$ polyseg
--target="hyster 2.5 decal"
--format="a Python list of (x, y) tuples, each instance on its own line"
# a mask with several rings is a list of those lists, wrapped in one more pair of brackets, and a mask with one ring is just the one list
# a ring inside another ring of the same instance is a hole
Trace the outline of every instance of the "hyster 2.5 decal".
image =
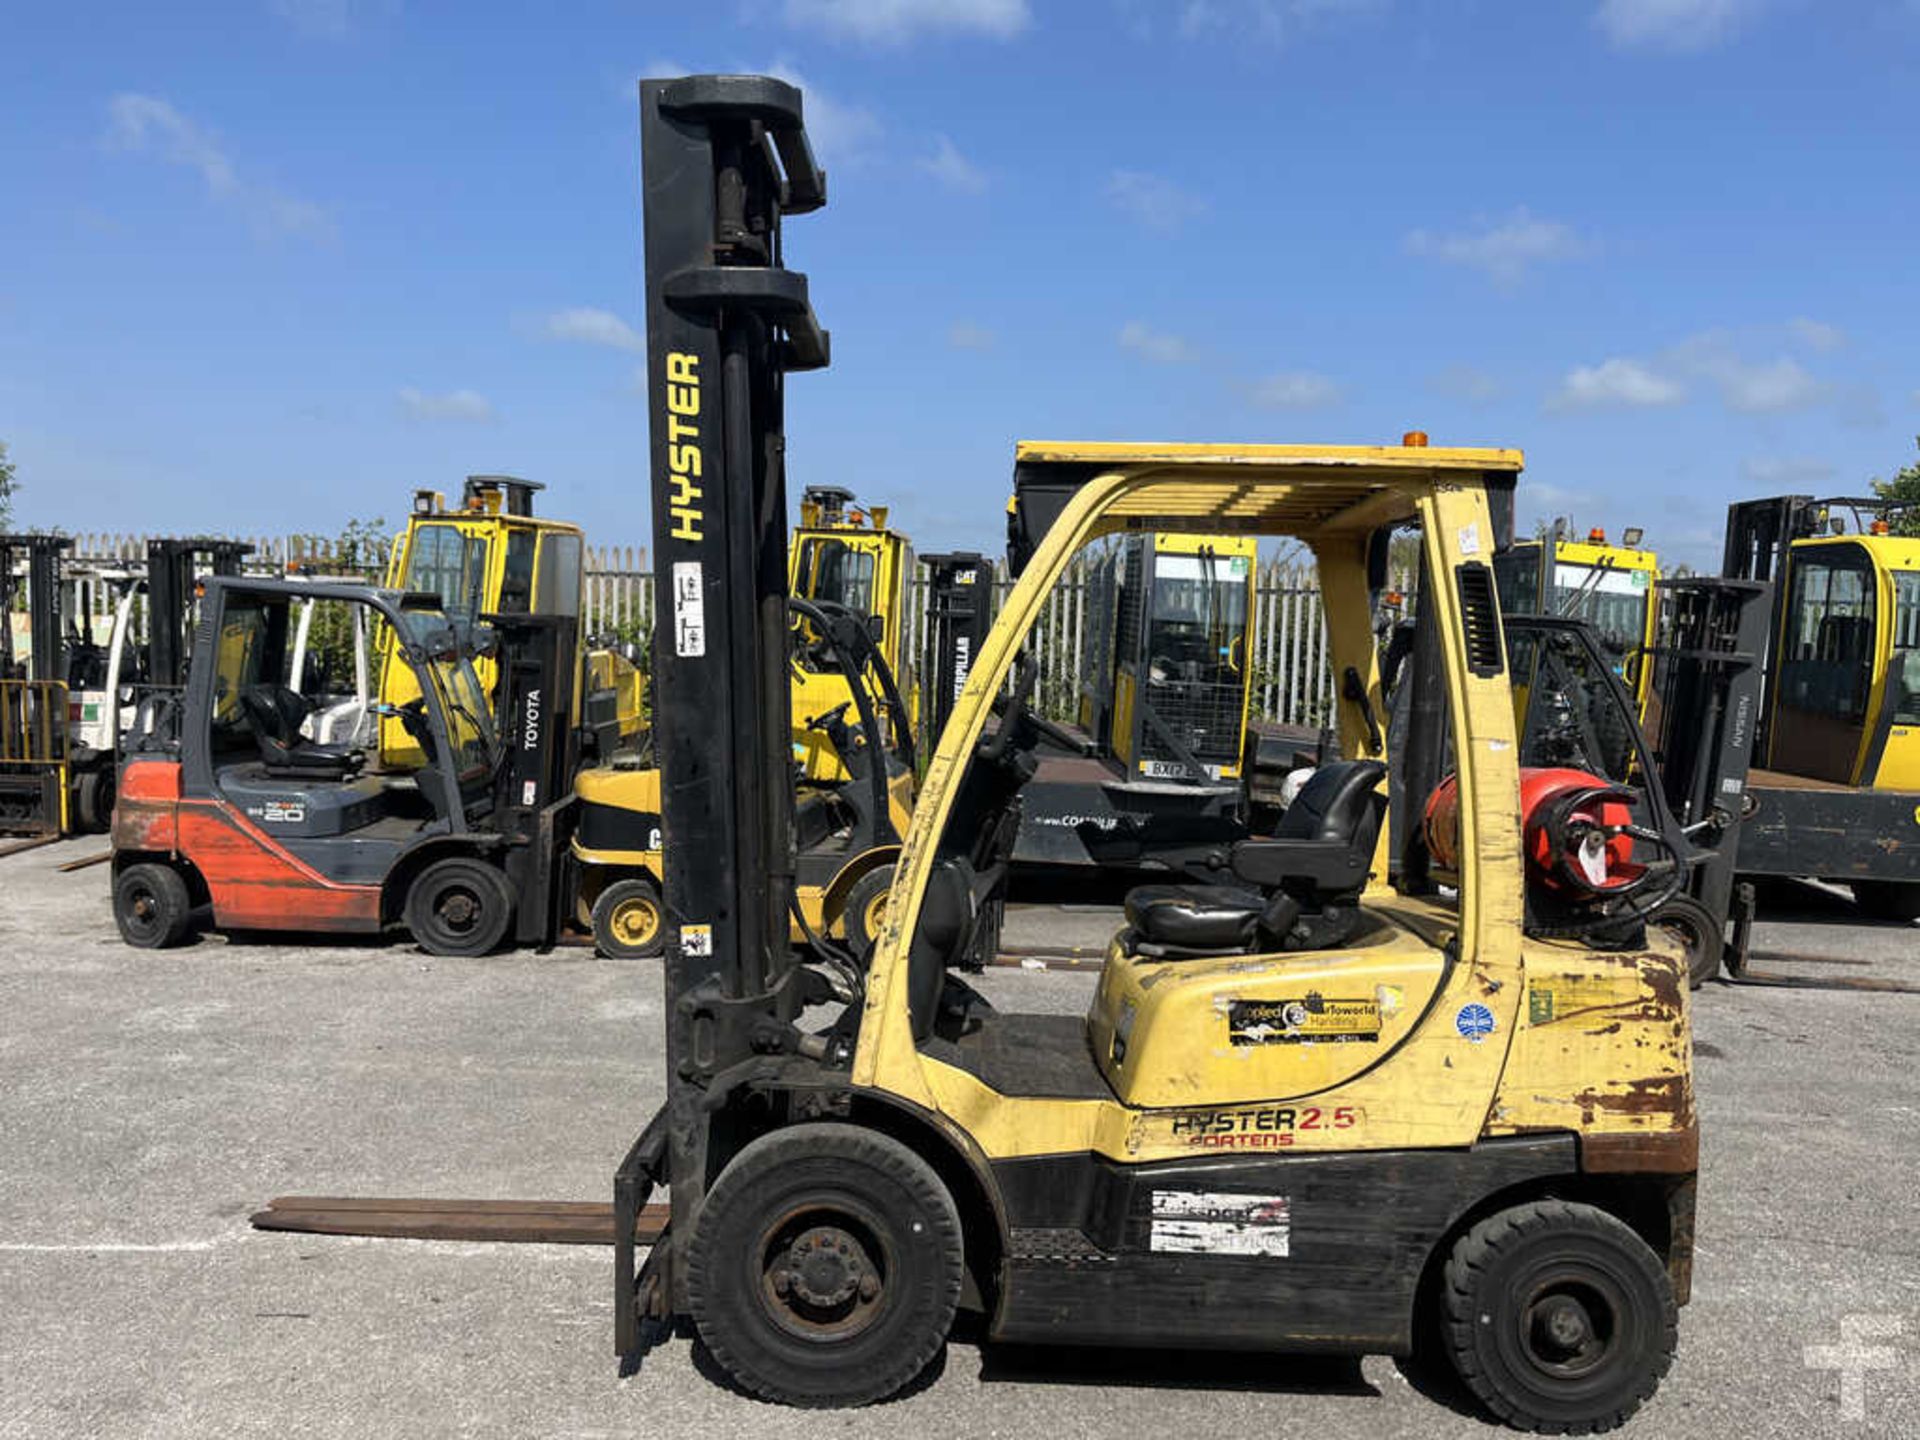
[(1150, 1248), (1155, 1252), (1249, 1256), (1288, 1257), (1290, 1245), (1290, 1199), (1285, 1196), (1155, 1189), (1152, 1193)]
[(1235, 1046), (1274, 1044), (1342, 1043), (1378, 1042), (1382, 1012), (1375, 999), (1328, 999), (1311, 992), (1303, 997), (1268, 1000), (1235, 999), (1228, 1003), (1229, 1042)]
[[(1305, 1132), (1349, 1130), (1359, 1125), (1363, 1117), (1357, 1106), (1275, 1106), (1228, 1110), (1179, 1112), (1170, 1117), (1170, 1137), (1175, 1143), (1194, 1148), (1248, 1150), (1291, 1148), (1297, 1143), (1298, 1135)], [(1151, 1131), (1135, 1133), (1134, 1148), (1155, 1138)]]

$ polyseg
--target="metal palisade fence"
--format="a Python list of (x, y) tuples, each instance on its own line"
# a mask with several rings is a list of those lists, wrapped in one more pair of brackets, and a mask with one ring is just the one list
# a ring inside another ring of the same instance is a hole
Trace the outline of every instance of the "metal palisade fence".
[[(1254, 717), (1303, 726), (1323, 724), (1332, 713), (1334, 691), (1317, 576), (1311, 564), (1272, 558), (1258, 568), (1246, 651), (1252, 666)], [(1048, 601), (1027, 643), (1040, 663), (1039, 697), (1044, 713), (1070, 719), (1077, 709), (1086, 629), (1089, 623), (1088, 564), (1084, 558), (1073, 561)], [(587, 632), (640, 642), (651, 636), (655, 610), (653, 579), (646, 548), (636, 546), (588, 547), (584, 583)], [(375, 581), (385, 578), (386, 546), (381, 541), (346, 542), (306, 536), (253, 537), (247, 572), (262, 575), (298, 574), (355, 575)], [(76, 575), (78, 603), (95, 638), (105, 641), (116, 597), (110, 585), (86, 580), (88, 571), (108, 575), (144, 563), (146, 536), (84, 534), (76, 536), (69, 563)], [(909, 587), (906, 628), (917, 674), (928, 670), (927, 584), (918, 573)], [(995, 608), (1013, 586), (1002, 565), (995, 564)]]

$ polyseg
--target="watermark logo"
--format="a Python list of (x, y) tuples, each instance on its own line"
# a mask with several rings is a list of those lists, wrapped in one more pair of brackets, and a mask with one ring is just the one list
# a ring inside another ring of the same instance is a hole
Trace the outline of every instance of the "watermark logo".
[(1836, 1345), (1807, 1345), (1803, 1351), (1803, 1364), (1809, 1369), (1837, 1372), (1840, 1380), (1840, 1412), (1843, 1419), (1855, 1422), (1866, 1418), (1868, 1373), (1895, 1369), (1902, 1363), (1901, 1351), (1889, 1342), (1905, 1335), (1905, 1322), (1900, 1316), (1880, 1314), (1850, 1314), (1841, 1319), (1841, 1342)]

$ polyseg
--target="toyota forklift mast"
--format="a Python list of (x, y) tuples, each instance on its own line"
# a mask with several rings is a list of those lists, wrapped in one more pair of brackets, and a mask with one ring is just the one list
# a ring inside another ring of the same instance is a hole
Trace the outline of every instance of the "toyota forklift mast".
[[(698, 76), (640, 83), (653, 526), (665, 604), (654, 638), (655, 747), (661, 765), (662, 840), (674, 860), (665, 873), (668, 1104), (633, 1149), (615, 1181), (621, 1275), (630, 1275), (632, 1218), (643, 1184), (672, 1175), (672, 1223), (685, 1234), (702, 1201), (711, 1116), (701, 1103), (717, 1075), (751, 1060), (798, 1013), (801, 1000), (787, 929), (794, 879), (783, 398), (786, 373), (826, 366), (829, 340), (811, 310), (806, 277), (783, 264), (781, 221), (825, 204), (825, 183), (804, 130), (799, 90), (769, 77)], [(662, 1247), (649, 1264), (666, 1306), (684, 1306), (686, 1279)], [(619, 1340), (631, 1349), (635, 1319), (623, 1281)]]

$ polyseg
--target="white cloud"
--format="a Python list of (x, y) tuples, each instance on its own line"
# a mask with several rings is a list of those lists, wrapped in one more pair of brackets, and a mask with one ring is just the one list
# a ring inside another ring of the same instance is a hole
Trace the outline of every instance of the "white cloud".
[(1846, 342), (1845, 332), (1836, 326), (1805, 317), (1799, 317), (1789, 322), (1788, 331), (1799, 343), (1817, 352), (1825, 353), (1841, 348)]
[(824, 168), (830, 160), (842, 163), (857, 161), (880, 136), (884, 128), (877, 116), (866, 108), (840, 101), (805, 78), (783, 59), (763, 68), (764, 72), (799, 88), (803, 93), (803, 112), (805, 125), (817, 158)]
[(933, 154), (918, 161), (920, 168), (950, 188), (967, 194), (980, 194), (987, 188), (987, 178), (984, 172), (967, 159), (945, 134), (936, 136), (936, 147)]
[(902, 44), (923, 34), (961, 35), (1008, 39), (1024, 31), (1033, 19), (1026, 0), (785, 0), (784, 12), (787, 23), (792, 27), (819, 30), (835, 37), (875, 44)]
[(1379, 9), (1384, 0), (1185, 0), (1178, 11), (1177, 28), (1182, 38), (1195, 39), (1219, 33), (1234, 37), (1246, 35), (1275, 44), (1285, 43), (1318, 20)]
[(405, 418), (418, 421), (486, 422), (496, 418), (493, 406), (482, 396), (469, 388), (440, 393), (426, 393), (412, 387), (404, 387), (397, 392), (397, 399)]
[(270, 0), (273, 13), (297, 32), (310, 38), (337, 40), (350, 35), (354, 28), (355, 0)]
[(1686, 338), (1673, 348), (1675, 362), (1715, 386), (1727, 408), (1740, 413), (1776, 413), (1808, 408), (1832, 398), (1834, 390), (1830, 384), (1812, 375), (1798, 360), (1784, 354), (1765, 361), (1749, 360), (1737, 348), (1737, 336), (1727, 331), (1708, 331)]
[(964, 320), (956, 322), (950, 327), (947, 338), (950, 346), (957, 349), (981, 351), (992, 348), (996, 339), (994, 332), (977, 324)]
[(1705, 49), (1727, 37), (1759, 7), (1763, 0), (1602, 0), (1594, 14), (1594, 22), (1613, 45), (1622, 49), (1639, 48), (1677, 53)]
[(601, 345), (642, 354), (646, 347), (645, 338), (622, 318), (606, 310), (589, 307), (575, 307), (550, 314), (545, 321), (542, 329), (548, 338)]
[(1788, 491), (1824, 485), (1838, 475), (1837, 467), (1831, 462), (1815, 458), (1774, 456), (1747, 457), (1742, 464), (1743, 475), (1751, 482), (1772, 489)]
[(108, 145), (132, 154), (153, 155), (165, 162), (197, 173), (211, 197), (245, 215), (257, 231), (273, 234), (296, 234), (327, 240), (334, 233), (331, 219), (320, 206), (275, 188), (242, 180), (232, 159), (211, 132), (188, 118), (164, 99), (125, 92), (112, 98), (108, 106)]
[(1497, 285), (1511, 286), (1523, 279), (1528, 268), (1537, 264), (1570, 260), (1588, 253), (1590, 246), (1566, 223), (1536, 216), (1523, 205), (1502, 219), (1479, 218), (1470, 229), (1449, 233), (1419, 229), (1409, 232), (1404, 241), (1408, 253), (1479, 270)]
[(1674, 405), (1685, 399), (1685, 386), (1636, 360), (1616, 356), (1593, 366), (1575, 367), (1564, 379), (1559, 389), (1549, 400), (1549, 408), (1564, 410), (1585, 410), (1615, 408), (1647, 408)]
[(1247, 398), (1257, 409), (1301, 411), (1327, 408), (1340, 402), (1343, 397), (1341, 389), (1331, 378), (1312, 372), (1290, 371), (1270, 374), (1255, 381), (1245, 389)]
[(1182, 337), (1173, 334), (1155, 331), (1138, 321), (1128, 321), (1122, 327), (1116, 340), (1121, 348), (1152, 362), (1171, 365), (1189, 363), (1198, 357), (1192, 344)]
[(1115, 207), (1146, 228), (1170, 233), (1207, 210), (1207, 203), (1164, 177), (1147, 172), (1116, 168), (1110, 175), (1105, 186), (1106, 197)]
[(1485, 404), (1501, 398), (1505, 389), (1496, 377), (1471, 365), (1458, 363), (1446, 367), (1428, 378), (1427, 385), (1432, 392), (1445, 398), (1476, 404)]

